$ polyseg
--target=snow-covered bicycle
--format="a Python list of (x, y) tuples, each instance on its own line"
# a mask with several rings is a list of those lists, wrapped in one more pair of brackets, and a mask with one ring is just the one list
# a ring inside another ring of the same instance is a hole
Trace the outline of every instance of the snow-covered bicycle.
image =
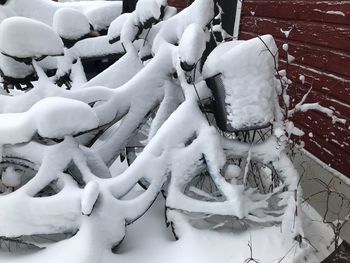
[[(8, 244), (49, 248), (40, 255), (60, 255), (56, 261), (81, 262), (99, 262), (104, 253), (117, 250), (126, 233), (126, 228), (145, 213), (161, 191), (165, 192), (167, 221), (178, 239), (191, 227), (228, 231), (234, 229), (242, 230), (255, 226), (281, 225), (282, 229), (292, 240), (302, 233), (299, 205), (301, 192), (298, 184), (299, 176), (285, 152), (288, 136), (295, 131), (279, 104), (280, 87), (275, 70), (277, 48), (271, 36), (264, 36), (247, 41), (231, 41), (220, 44), (203, 60), (203, 54), (212, 35), (211, 31), (215, 4), (213, 0), (198, 0), (185, 10), (175, 15), (170, 10), (164, 21), (159, 21), (167, 1), (139, 0), (136, 11), (125, 17), (121, 25), (116, 24), (110, 39), (122, 44), (126, 54), (108, 69), (87, 83), (68, 90), (57, 87), (33, 59), (33, 49), (30, 57), (39, 79), (31, 90), (18, 96), (1, 96), (0, 143), (3, 149), (2, 173), (0, 203), (0, 240)], [(225, 124), (230, 126), (230, 134), (220, 131), (220, 119), (216, 124), (211, 113), (206, 113), (207, 102), (214, 99), (217, 114), (224, 110)], [(121, 165), (126, 148), (130, 166), (123, 173), (117, 174), (109, 167)], [(146, 189), (139, 195), (131, 198), (127, 195), (140, 181)], [(51, 33), (57, 48), (51, 55), (58, 55), (64, 45)], [(124, 79), (120, 86), (113, 84), (115, 68)], [(69, 247), (80, 247), (76, 253), (59, 253)], [(124, 65), (137, 65), (131, 77)], [(215, 94), (221, 88), (224, 93), (224, 102)], [(11, 23), (17, 27), (21, 19), (12, 18)], [(147, 25), (146, 30), (136, 27), (140, 22)], [(49, 244), (43, 241), (48, 239), (59, 241)], [(219, 89), (209, 90), (210, 82)], [(138, 154), (135, 147), (143, 148)]]

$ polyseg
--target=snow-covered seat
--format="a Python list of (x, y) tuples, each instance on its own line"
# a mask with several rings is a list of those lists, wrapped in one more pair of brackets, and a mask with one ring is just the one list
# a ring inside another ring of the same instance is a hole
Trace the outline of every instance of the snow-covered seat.
[(27, 112), (21, 113), (9, 113), (0, 115), (0, 144), (15, 144), (30, 141), (35, 134), (45, 138), (62, 138), (67, 135), (72, 135), (96, 128), (100, 124), (97, 116), (93, 109), (88, 105), (80, 101), (64, 98), (54, 97), (50, 97), (41, 100), (32, 106)]
[(122, 1), (92, 1), (70, 2), (56, 2), (49, 0), (9, 0), (6, 4), (6, 8), (10, 9), (18, 16), (30, 18), (40, 21), (50, 26), (53, 26), (53, 18), (56, 11), (62, 8), (72, 8), (78, 10), (86, 16), (90, 24), (93, 26), (94, 30), (101, 32), (106, 32), (111, 22), (122, 13)]
[(256, 38), (246, 41), (235, 41), (227, 42), (218, 46), (208, 57), (203, 68), (203, 75), (207, 80), (207, 84), (211, 87), (215, 99), (214, 104), (216, 121), (220, 129), (228, 132), (243, 131), (268, 127), (274, 118), (274, 105), (276, 93), (275, 64), (275, 58), (271, 54), (277, 54), (277, 47), (273, 38), (271, 35), (265, 35), (260, 38)]
[(20, 62), (31, 63), (32, 59), (40, 59), (47, 56), (56, 56), (63, 55), (64, 52), (63, 47), (63, 43), (59, 36), (48, 26), (41, 22), (35, 20), (22, 17), (13, 17), (4, 20), (0, 25), (0, 52), (4, 55), (15, 59)]
[(62, 40), (59, 37), (50, 27), (38, 21), (21, 17), (12, 17), (4, 20), (0, 25), (0, 74), (3, 79), (5, 89), (7, 90), (15, 85), (17, 89), (21, 89), (21, 85), (26, 85), (26, 89), (31, 88), (32, 86), (31, 81), (35, 80), (36, 78), (34, 70), (31, 64), (33, 59), (41, 60), (43, 58), (47, 56), (56, 56), (61, 55), (64, 53)]
[(74, 45), (78, 41), (82, 39), (87, 37), (91, 31), (91, 26), (88, 20), (84, 14), (79, 11), (75, 9), (69, 8), (62, 8), (57, 10), (53, 18), (53, 27), (54, 29), (62, 39), (66, 47), (70, 47)]

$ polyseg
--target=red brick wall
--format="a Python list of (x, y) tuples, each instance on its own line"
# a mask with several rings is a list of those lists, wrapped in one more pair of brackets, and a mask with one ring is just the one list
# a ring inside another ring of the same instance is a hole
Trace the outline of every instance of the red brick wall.
[[(289, 43), (289, 53), (297, 59), (288, 67), (292, 79), (303, 92), (296, 92), (295, 99), (299, 100), (304, 92), (312, 86), (313, 90), (310, 95), (309, 102), (317, 101), (321, 104), (335, 110), (338, 116), (347, 120), (346, 124), (332, 124), (331, 120), (324, 115), (317, 112), (310, 112), (306, 114), (298, 114), (295, 119), (298, 126), (305, 131), (306, 135), (302, 138), (306, 145), (307, 150), (332, 167), (350, 177), (350, 1), (332, 1), (300, 0), (296, 1), (284, 0), (244, 0), (243, 5), (240, 30), (240, 39), (248, 39), (254, 37), (258, 34), (272, 34), (275, 38), (280, 49), (283, 43)], [(285, 68), (286, 62), (285, 52), (280, 52), (280, 65)], [(304, 87), (299, 80), (300, 75), (306, 76)], [(288, 30), (292, 29), (287, 40), (282, 30)]]
[(179, 11), (180, 11), (186, 7), (187, 7), (189, 2), (191, 1), (188, 0), (168, 0), (168, 5), (176, 7), (178, 10)]

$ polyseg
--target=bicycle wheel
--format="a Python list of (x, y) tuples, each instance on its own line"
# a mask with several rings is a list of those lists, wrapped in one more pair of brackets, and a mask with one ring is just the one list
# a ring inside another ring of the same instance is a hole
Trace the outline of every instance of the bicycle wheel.
[[(38, 171), (38, 165), (31, 161), (18, 156), (11, 156), (3, 156), (0, 165), (0, 197), (14, 193), (27, 183), (33, 178), (34, 178)], [(75, 233), (59, 233), (55, 234), (43, 234), (27, 235), (12, 237), (0, 236), (0, 250), (6, 250), (13, 253), (17, 253), (23, 251), (39, 250), (59, 241), (72, 237)], [(37, 193), (33, 198), (43, 198), (52, 196), (60, 192), (62, 185), (57, 180), (53, 181)]]
[[(288, 206), (286, 202), (280, 202), (289, 198), (294, 198), (298, 176), (290, 160), (283, 152), (279, 153), (277, 148), (275, 154), (264, 153), (259, 145), (253, 145), (236, 141), (241, 148), (245, 148), (244, 152), (236, 152), (231, 149), (227, 152), (227, 158), (226, 163), (221, 170), (221, 176), (227, 183), (243, 189), (242, 194), (245, 197), (237, 201), (237, 206), (245, 206), (242, 202), (243, 199), (247, 202), (246, 207), (252, 207), (244, 216), (228, 215), (213, 212), (206, 209), (205, 202), (211, 207), (220, 206), (226, 200), (215, 180), (213, 180), (205, 161), (198, 168), (195, 175), (185, 186), (181, 194), (193, 200), (198, 204), (199, 201), (203, 210), (198, 209), (193, 212), (189, 206), (178, 204), (174, 207), (172, 202), (168, 208), (180, 212), (193, 227), (200, 229), (208, 229), (229, 232), (239, 232), (255, 226), (271, 226), (281, 224), (283, 216)], [(259, 205), (262, 199), (267, 204), (254, 207), (254, 204)], [(175, 234), (177, 222), (172, 222)]]
[(32, 178), (33, 178), (36, 172), (35, 164), (28, 160), (18, 157), (11, 156), (7, 158), (5, 155), (0, 163), (0, 175), (1, 173), (0, 182), (0, 195), (10, 194), (18, 189), (22, 186)]
[[(135, 160), (139, 154), (141, 154), (148, 141), (148, 137), (150, 130), (151, 124), (156, 114), (156, 109), (155, 109), (148, 114), (146, 119), (144, 121), (138, 128), (135, 134), (130, 141), (125, 149), (125, 155), (128, 166), (130, 166)], [(147, 179), (148, 178), (141, 178), (138, 182), (138, 183), (143, 189), (147, 190), (149, 183)]]

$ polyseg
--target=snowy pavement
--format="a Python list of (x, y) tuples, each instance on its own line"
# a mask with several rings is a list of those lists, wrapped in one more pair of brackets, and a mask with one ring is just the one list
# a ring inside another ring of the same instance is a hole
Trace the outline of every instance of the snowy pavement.
[[(109, 253), (105, 254), (101, 263), (195, 263), (242, 263), (250, 257), (250, 253), (248, 243), (251, 239), (253, 247), (253, 257), (262, 263), (277, 262), (288, 263), (293, 262), (300, 263), (299, 259), (296, 258), (299, 252), (299, 243), (284, 240), (279, 227), (273, 227), (262, 229), (257, 229), (240, 233), (219, 233), (214, 231), (200, 230), (193, 229), (185, 234), (179, 241), (175, 241), (170, 230), (166, 228), (164, 216), (164, 199), (160, 195), (149, 211), (139, 220), (128, 228), (126, 237), (117, 254)], [(326, 248), (330, 241), (331, 232), (325, 225), (318, 222), (318, 215), (310, 208), (305, 207), (313, 221), (305, 220), (306, 224), (305, 228), (307, 232), (306, 236), (319, 251), (316, 255), (312, 250), (310, 255), (301, 255), (302, 257), (306, 256), (309, 260), (303, 262), (319, 263), (330, 253)], [(41, 261), (45, 258), (53, 259), (54, 255), (47, 257), (45, 249), (30, 256), (21, 257), (17, 255), (14, 257), (9, 252), (0, 251), (0, 262), (13, 263), (43, 263), (52, 261)], [(74, 253), (80, 248), (73, 248), (66, 253)]]

